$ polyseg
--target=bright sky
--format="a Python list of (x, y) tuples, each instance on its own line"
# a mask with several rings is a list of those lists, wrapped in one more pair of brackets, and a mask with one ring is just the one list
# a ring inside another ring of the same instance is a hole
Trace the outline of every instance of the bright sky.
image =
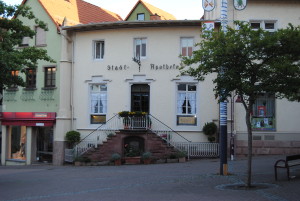
[[(144, 0), (148, 3), (152, 4), (152, 5), (170, 13), (174, 15), (178, 20), (187, 19), (200, 19), (203, 14), (202, 4), (202, 0)], [(120, 15), (124, 19), (131, 10), (138, 0), (85, 0), (85, 1), (93, 4), (116, 13)], [(20, 4), (23, 0), (2, 0), (7, 4), (13, 5)]]

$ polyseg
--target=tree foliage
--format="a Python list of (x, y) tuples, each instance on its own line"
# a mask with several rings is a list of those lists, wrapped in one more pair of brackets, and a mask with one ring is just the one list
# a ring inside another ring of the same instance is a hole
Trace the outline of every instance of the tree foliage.
[(34, 21), (36, 25), (46, 30), (47, 30), (46, 24), (36, 18), (30, 8), (25, 6), (11, 6), (6, 4), (0, 0), (0, 89), (14, 85), (20, 86), (24, 86), (24, 81), (21, 76), (13, 76), (11, 72), (13, 71), (17, 71), (25, 73), (25, 68), (36, 68), (37, 66), (38, 60), (53, 61), (47, 54), (47, 50), (35, 47), (18, 48), (22, 43), (23, 38), (26, 37), (33, 38), (36, 33), (28, 26), (24, 25), (22, 21), (15, 16), (21, 16), (29, 19)]
[(218, 75), (213, 81), (215, 84), (215, 94), (218, 97), (225, 93), (225, 97), (231, 96), (231, 91), (242, 96), (247, 102), (261, 92), (275, 93), (277, 97), (282, 98), (284, 97), (290, 100), (296, 100), (300, 101), (300, 93), (299, 95), (300, 82), (300, 27), (295, 27), (290, 24), (288, 28), (279, 30), (273, 33), (268, 32), (261, 29), (257, 30), (252, 30), (248, 23), (236, 22), (239, 28), (238, 30), (228, 27), (228, 32), (218, 32), (206, 33), (202, 35), (204, 39), (198, 45), (200, 50), (194, 51), (193, 59), (183, 58), (183, 62), (188, 66), (197, 63), (197, 67), (191, 67), (187, 69), (183, 69), (182, 73), (186, 73), (198, 78), (199, 80), (203, 80), (207, 74), (214, 73)]
[(300, 101), (300, 27), (295, 27), (291, 24), (286, 28), (271, 33), (261, 29), (253, 31), (248, 23), (240, 22), (234, 22), (240, 28), (236, 29), (229, 27), (227, 32), (205, 32), (202, 34), (203, 40), (198, 44), (199, 50), (193, 51), (193, 58), (182, 57), (184, 66), (182, 68), (182, 74), (188, 74), (195, 77), (200, 80), (204, 80), (208, 74), (214, 74), (217, 76), (212, 80), (215, 85), (214, 90), (216, 97), (221, 97), (220, 100), (223, 101), (233, 94), (239, 95), (246, 111), (246, 120), (248, 135), (248, 171), (247, 186), (251, 186), (251, 169), (252, 147), (252, 139), (251, 116), (253, 105), (258, 96), (263, 93), (275, 94), (276, 98), (286, 98), (292, 101)]

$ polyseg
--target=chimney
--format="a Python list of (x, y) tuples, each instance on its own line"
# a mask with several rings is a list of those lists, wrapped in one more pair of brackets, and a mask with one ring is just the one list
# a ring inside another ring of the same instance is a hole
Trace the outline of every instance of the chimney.
[(156, 12), (154, 15), (150, 15), (150, 20), (161, 20), (161, 16), (159, 16)]

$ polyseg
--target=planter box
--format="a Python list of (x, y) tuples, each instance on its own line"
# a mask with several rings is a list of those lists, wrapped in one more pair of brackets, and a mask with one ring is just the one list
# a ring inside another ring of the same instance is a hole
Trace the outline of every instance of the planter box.
[(178, 159), (167, 159), (167, 163), (178, 163)]
[(183, 163), (186, 162), (186, 157), (183, 157), (178, 159), (179, 163)]
[(114, 163), (115, 166), (120, 166), (121, 164), (121, 159), (117, 160), (115, 160)]
[(125, 164), (140, 164), (141, 162), (141, 157), (125, 157)]

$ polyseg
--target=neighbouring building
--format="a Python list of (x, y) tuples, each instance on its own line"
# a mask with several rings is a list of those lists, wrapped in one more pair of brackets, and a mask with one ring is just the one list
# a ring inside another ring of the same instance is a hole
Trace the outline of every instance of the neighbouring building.
[[(49, 56), (57, 62), (51, 63), (40, 61), (36, 69), (26, 69), (28, 75), (24, 78), (26, 82), (26, 87), (13, 87), (6, 89), (3, 93), (3, 109), (1, 114), (2, 132), (2, 148), (1, 165), (18, 164), (30, 164), (37, 161), (46, 162), (52, 162), (56, 165), (63, 165), (65, 133), (72, 128), (71, 114), (70, 109), (72, 105), (70, 100), (66, 94), (70, 94), (72, 73), (71, 69), (62, 70), (63, 63), (72, 63), (72, 60), (61, 60), (61, 43), (63, 36), (60, 31), (62, 23), (70, 25), (85, 24), (99, 22), (109, 22), (123, 20), (120, 16), (114, 13), (81, 0), (23, 0), (21, 4), (31, 7), (33, 12), (38, 18), (46, 23), (49, 31), (45, 31), (37, 26), (34, 22), (20, 16), (15, 17), (19, 19), (26, 25), (36, 31), (36, 35), (33, 39), (25, 38), (19, 48), (25, 48), (31, 46), (42, 48), (47, 50)], [(11, 72), (16, 74), (22, 72)]]
[(152, 5), (144, 1), (140, 0), (134, 5), (134, 6), (127, 16), (124, 20), (127, 21), (140, 21), (159, 20), (176, 20), (176, 18), (171, 14)]
[[(285, 99), (275, 99), (274, 94), (262, 94), (257, 100), (253, 109), (252, 121), (253, 137), (253, 154), (291, 154), (300, 152), (300, 103), (296, 102), (291, 102)], [(228, 11), (227, 16), (229, 26), (233, 26), (234, 20), (249, 22), (253, 29), (261, 28), (271, 32), (281, 28), (285, 28), (290, 23), (296, 26), (300, 25), (299, 15), (300, 7), (300, 1), (296, 0), (276, 1), (278, 0), (254, 0), (242, 1), (228, 0)], [(228, 128), (232, 131), (231, 136), (235, 138), (235, 154), (242, 155), (247, 154), (247, 131), (245, 121), (245, 112), (243, 107), (239, 101), (236, 95), (229, 104), (228, 119)], [(214, 5), (205, 4), (207, 11), (204, 12), (204, 20), (210, 20), (219, 26), (221, 19), (221, 1), (211, 1)]]

